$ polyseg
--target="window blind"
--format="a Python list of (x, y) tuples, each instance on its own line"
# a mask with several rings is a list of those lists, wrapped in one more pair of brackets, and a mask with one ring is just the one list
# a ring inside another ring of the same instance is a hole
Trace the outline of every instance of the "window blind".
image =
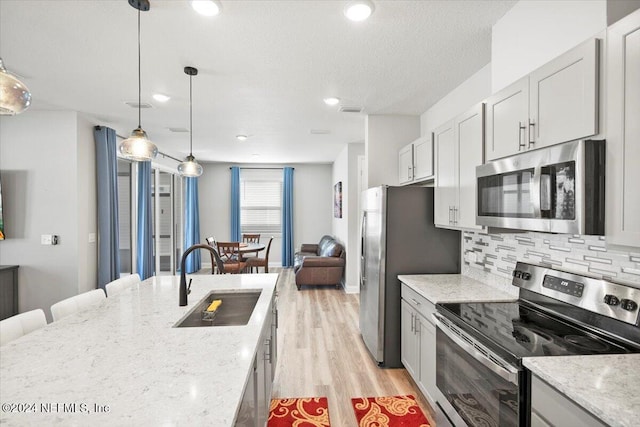
[(276, 169), (240, 169), (240, 187), (241, 233), (254, 233), (276, 235), (281, 233), (282, 178), (282, 170)]

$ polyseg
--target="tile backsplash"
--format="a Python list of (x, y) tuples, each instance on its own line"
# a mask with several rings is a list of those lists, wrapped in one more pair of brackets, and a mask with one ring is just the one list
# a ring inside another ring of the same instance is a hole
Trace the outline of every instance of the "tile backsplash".
[(463, 231), (463, 252), (464, 266), (470, 269), (477, 269), (510, 279), (517, 261), (544, 265), (561, 270), (569, 271), (629, 284), (635, 287), (640, 287), (640, 251), (635, 252), (623, 251), (607, 247), (605, 237), (540, 233), (535, 232), (494, 234), (483, 232)]

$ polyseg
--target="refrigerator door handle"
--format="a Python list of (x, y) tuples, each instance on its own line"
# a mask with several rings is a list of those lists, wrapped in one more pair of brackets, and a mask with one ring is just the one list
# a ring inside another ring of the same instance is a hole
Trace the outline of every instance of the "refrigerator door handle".
[(366, 211), (363, 212), (361, 231), (361, 243), (360, 266), (360, 289), (364, 289), (366, 279), (365, 275), (366, 269), (366, 248), (365, 244), (366, 222), (367, 218)]

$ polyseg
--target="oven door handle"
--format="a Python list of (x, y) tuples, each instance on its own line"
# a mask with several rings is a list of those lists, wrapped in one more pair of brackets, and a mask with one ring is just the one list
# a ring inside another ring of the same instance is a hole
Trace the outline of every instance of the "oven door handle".
[(502, 366), (492, 361), (489, 357), (478, 350), (471, 344), (467, 342), (451, 331), (449, 327), (440, 320), (442, 316), (434, 312), (432, 316), (439, 329), (467, 353), (483, 365), (498, 375), (505, 380), (518, 386), (518, 370), (510, 366)]

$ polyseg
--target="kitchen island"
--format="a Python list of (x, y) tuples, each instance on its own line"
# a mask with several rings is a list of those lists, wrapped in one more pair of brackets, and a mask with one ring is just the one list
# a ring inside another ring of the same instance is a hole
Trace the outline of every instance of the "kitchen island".
[[(150, 278), (88, 310), (69, 316), (7, 344), (0, 349), (0, 425), (187, 425), (234, 426), (246, 387), (254, 369), (254, 357), (258, 351), (264, 326), (271, 318), (271, 305), (278, 274), (237, 275), (194, 275), (187, 307), (178, 306), (179, 276), (164, 276)], [(175, 324), (213, 290), (262, 291), (247, 325), (239, 326), (175, 328)]]

